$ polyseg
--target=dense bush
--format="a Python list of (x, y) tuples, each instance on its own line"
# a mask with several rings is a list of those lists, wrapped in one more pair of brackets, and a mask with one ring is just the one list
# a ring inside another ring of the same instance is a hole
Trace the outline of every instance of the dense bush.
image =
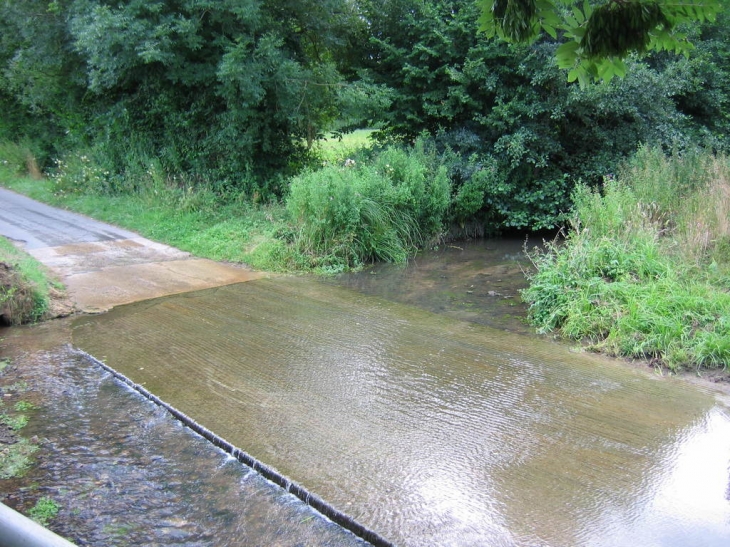
[(379, 260), (402, 262), (419, 246), (442, 233), (445, 214), (450, 202), (450, 187), (445, 168), (434, 153), (426, 148), (420, 140), (411, 151), (391, 146), (379, 152), (369, 161), (348, 160), (343, 164), (331, 165), (296, 177), (292, 182), (287, 206), (297, 226), (295, 242), (301, 252), (311, 257), (313, 266), (334, 269), (358, 266), (368, 261)]
[[(43, 1), (0, 3), (0, 119), (0, 138), (14, 139), (34, 131), (39, 145), (57, 157), (65, 150), (91, 152), (102, 170), (122, 175), (116, 186), (123, 187), (130, 164), (158, 161), (167, 174), (185, 174), (216, 184), (242, 187), (250, 194), (281, 195), (285, 190), (284, 177), (308, 161), (308, 146), (338, 117), (342, 83), (340, 51), (350, 35), (362, 26), (351, 3), (340, 0), (288, 2), (284, 0), (192, 0), (140, 2), (128, 0), (112, 3), (97, 0)], [(359, 101), (367, 103), (368, 93), (364, 91)]]
[(549, 245), (547, 251), (534, 251), (531, 255), (536, 268), (522, 297), (530, 304), (530, 318), (543, 332), (557, 330), (565, 337), (588, 340), (595, 347), (617, 355), (650, 358), (673, 368), (689, 366), (726, 367), (730, 360), (730, 262), (723, 243), (730, 237), (730, 166), (725, 158), (715, 158), (705, 153), (667, 157), (656, 149), (643, 148), (618, 178), (607, 179), (600, 192), (580, 185), (575, 194), (575, 219), (565, 241)]
[[(419, 175), (397, 184), (416, 201), (407, 208), (399, 204), (397, 213), (409, 217), (425, 235), (448, 230), (452, 236), (481, 235), (507, 229), (543, 229), (563, 223), (569, 210), (571, 190), (581, 182), (595, 187), (642, 143), (683, 151), (696, 144), (721, 151), (730, 125), (730, 82), (727, 14), (721, 14), (716, 23), (687, 28), (698, 50), (689, 60), (664, 53), (630, 61), (626, 78), (580, 89), (553, 63), (558, 42), (547, 37), (529, 45), (511, 46), (478, 32), (479, 6), (470, 0), (169, 0), (109, 2), (98, 0), (0, 2), (0, 141), (22, 142), (37, 163), (54, 174), (58, 191), (121, 194), (163, 185), (187, 196), (192, 186), (218, 195), (243, 194), (256, 203), (287, 198), (290, 177), (319, 164), (317, 142), (331, 129), (343, 131), (364, 122), (379, 129), (380, 141), (410, 145), (425, 134), (439, 155), (451, 185), (446, 214), (438, 217), (429, 211), (438, 209), (419, 188)], [(376, 157), (397, 170), (399, 160)], [(377, 203), (388, 217), (390, 203)], [(372, 169), (384, 173), (384, 166), (373, 164)]]
[[(721, 19), (701, 32), (695, 28), (698, 55), (689, 59), (668, 54), (654, 55), (642, 60), (630, 59), (627, 77), (584, 89), (566, 82), (566, 75), (553, 62), (558, 43), (548, 38), (529, 46), (511, 46), (488, 39), (477, 31), (478, 9), (475, 3), (456, 0), (368, 0), (360, 3), (371, 26), (369, 43), (362, 50), (363, 75), (372, 82), (392, 89), (392, 105), (382, 113), (383, 136), (411, 139), (425, 131), (434, 137), (440, 148), (454, 153), (449, 169), (456, 191), (465, 198), (464, 207), (455, 208), (455, 221), (463, 222), (466, 211), (474, 211), (489, 228), (539, 229), (560, 224), (569, 208), (571, 189), (579, 182), (597, 186), (643, 143), (682, 149), (694, 143), (723, 147), (728, 121), (727, 25)], [(476, 188), (491, 187), (480, 211), (475, 211)], [(481, 165), (489, 165), (490, 181), (485, 181)], [(469, 181), (473, 173), (479, 180)]]

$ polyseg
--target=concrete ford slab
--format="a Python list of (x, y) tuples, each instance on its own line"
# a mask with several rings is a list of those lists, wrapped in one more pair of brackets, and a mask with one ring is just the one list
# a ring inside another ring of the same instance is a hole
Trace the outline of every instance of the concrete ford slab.
[(179, 293), (221, 286), (261, 278), (262, 274), (248, 270), (243, 267), (218, 263), (210, 260), (196, 258), (185, 252), (144, 238), (135, 233), (93, 220), (87, 217), (45, 205), (5, 189), (0, 189), (0, 235), (11, 240), (56, 273), (67, 287), (69, 295), (80, 312), (102, 312), (118, 305)]

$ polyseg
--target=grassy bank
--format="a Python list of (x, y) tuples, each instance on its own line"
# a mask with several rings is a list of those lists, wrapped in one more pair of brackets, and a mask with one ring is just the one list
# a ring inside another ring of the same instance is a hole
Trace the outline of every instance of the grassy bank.
[(17, 175), (31, 165), (28, 147), (0, 143), (0, 183), (41, 201), (79, 212), (135, 231), (147, 237), (211, 259), (246, 263), (259, 270), (332, 273), (356, 269), (374, 261), (403, 262), (419, 249), (444, 240), (486, 235), (517, 227), (545, 228), (559, 222), (565, 214), (553, 207), (537, 225), (529, 223), (530, 211), (544, 208), (545, 196), (523, 196), (513, 203), (515, 189), (505, 184), (504, 175), (493, 157), (462, 156), (424, 136), (410, 143), (372, 143), (369, 130), (363, 130), (316, 144), (311, 157), (318, 158), (295, 176), (266, 183), (281, 186), (281, 201), (265, 203), (266, 193), (246, 182), (246, 172), (236, 182), (208, 180), (164, 172), (156, 158), (131, 156), (120, 173), (104, 169), (104, 158), (94, 158), (94, 150), (70, 152), (55, 160), (43, 179)]
[(280, 205), (260, 206), (252, 203), (243, 196), (221, 196), (210, 190), (152, 184), (137, 192), (114, 195), (103, 193), (86, 193), (78, 191), (59, 191), (58, 184), (54, 178), (38, 180), (27, 177), (9, 177), (0, 175), (3, 186), (45, 203), (78, 212), (109, 223), (135, 231), (148, 238), (175, 246), (199, 256), (216, 260), (247, 263), (256, 268), (279, 272), (288, 268), (289, 258), (275, 233), (282, 228), (282, 219), (286, 209)]
[[(614, 177), (607, 177), (601, 189), (577, 186), (571, 219), (562, 240), (530, 254), (536, 268), (522, 297), (530, 304), (530, 319), (539, 330), (582, 341), (591, 348), (615, 355), (640, 358), (675, 369), (694, 367), (725, 368), (730, 361), (730, 169), (727, 158), (697, 152), (669, 157), (657, 149), (644, 148)], [(332, 140), (321, 169), (307, 171), (289, 181), (290, 190), (285, 203), (259, 204), (257, 197), (164, 175), (152, 163), (129, 184), (135, 191), (115, 192), (107, 189), (105, 179), (83, 155), (60, 166), (42, 181), (5, 168), (0, 174), (1, 183), (38, 200), (90, 215), (209, 259), (244, 263), (261, 270), (335, 272), (358, 267), (370, 260), (402, 261), (459, 218), (459, 211), (477, 211), (482, 196), (450, 187), (442, 159), (420, 143), (410, 149), (384, 148), (370, 154), (362, 153), (369, 143), (361, 133), (344, 142)], [(479, 175), (488, 178), (493, 172), (485, 168)]]
[(3, 323), (13, 325), (38, 321), (44, 317), (50, 307), (50, 294), (53, 287), (53, 283), (48, 276), (44, 267), (29, 255), (18, 249), (5, 238), (0, 237), (0, 315)]
[(287, 181), (290, 190), (284, 202), (260, 204), (257, 194), (249, 195), (242, 191), (164, 174), (153, 161), (138, 168), (123, 181), (99, 168), (89, 156), (77, 153), (58, 161), (45, 180), (21, 175), (23, 150), (11, 155), (11, 146), (5, 145), (6, 156), (18, 158), (0, 171), (0, 182), (5, 186), (43, 202), (75, 211), (137, 232), (144, 236), (214, 260), (244, 263), (258, 270), (329, 273), (358, 268), (367, 262), (382, 260), (402, 262), (430, 239), (439, 235), (445, 225), (451, 190), (442, 159), (420, 144), (410, 149), (387, 147), (368, 157), (370, 131), (364, 130), (321, 143), (322, 165)]
[(574, 196), (574, 215), (565, 240), (551, 245), (546, 252), (533, 252), (532, 257), (536, 270), (522, 296), (530, 305), (530, 319), (543, 332), (555, 332), (561, 336), (585, 342), (591, 348), (614, 355), (647, 359), (675, 370), (692, 367), (726, 368), (730, 362), (730, 167), (727, 158), (700, 154), (667, 157), (660, 151), (644, 147), (616, 178), (607, 178), (601, 191), (579, 187)]
[[(42, 202), (84, 214), (136, 232), (151, 239), (171, 245), (205, 258), (246, 264), (256, 269), (279, 272), (286, 272), (321, 270), (326, 261), (312, 255), (299, 240), (300, 227), (293, 221), (285, 203), (259, 203), (258, 197), (233, 190), (164, 174), (153, 161), (131, 175), (123, 191), (114, 191), (114, 181), (87, 156), (80, 153), (70, 154), (58, 162), (45, 178), (39, 177), (35, 171), (28, 169), (30, 153), (27, 146), (3, 143), (0, 147), (0, 165), (0, 185)], [(370, 146), (369, 129), (325, 141), (321, 154), (327, 163), (342, 165), (347, 158)]]

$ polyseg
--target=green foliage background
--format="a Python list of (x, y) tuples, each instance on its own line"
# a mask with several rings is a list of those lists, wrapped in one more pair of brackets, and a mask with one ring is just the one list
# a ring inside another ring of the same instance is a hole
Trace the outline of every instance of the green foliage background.
[[(627, 77), (596, 85), (573, 85), (554, 61), (565, 36), (550, 31), (528, 44), (511, 45), (479, 32), (480, 5), (470, 0), (83, 0), (0, 2), (0, 142), (23, 143), (27, 158), (55, 176), (58, 192), (97, 192), (115, 195), (172, 187), (175, 192), (201, 191), (204, 200), (244, 199), (258, 203), (292, 199), (291, 212), (302, 223), (302, 179), (318, 185), (334, 172), (315, 174), (323, 162), (317, 144), (332, 131), (340, 134), (360, 125), (375, 128), (380, 143), (405, 150), (420, 162), (416, 139), (436, 156), (448, 182), (448, 199), (439, 198), (439, 208), (423, 200), (407, 211), (398, 204), (398, 214), (412, 224), (410, 242), (424, 242), (438, 232), (454, 237), (493, 233), (508, 229), (535, 230), (556, 227), (565, 221), (573, 188), (580, 183), (596, 186), (644, 142), (678, 152), (698, 145), (714, 150), (725, 150), (730, 122), (730, 50), (725, 11), (713, 22), (686, 24), (680, 32), (697, 47), (689, 59), (663, 51), (622, 61)], [(374, 189), (368, 178), (380, 172), (374, 154), (338, 184)], [(379, 211), (390, 211), (389, 192), (377, 192)], [(358, 262), (379, 256), (363, 247)], [(310, 229), (301, 223), (293, 231)]]
[(510, 45), (477, 32), (478, 6), (462, 1), (369, 0), (361, 4), (372, 29), (362, 60), (364, 78), (393, 90), (392, 107), (383, 114), (383, 136), (410, 139), (427, 131), (443, 150), (451, 151), (450, 173), (456, 194), (465, 183), (474, 201), (474, 187), (484, 186), (470, 178), (488, 164), (496, 181), (484, 189), (481, 213), (491, 228), (542, 228), (554, 226), (570, 208), (570, 192), (578, 181), (598, 185), (604, 175), (616, 172), (619, 162), (629, 157), (641, 143), (655, 144), (668, 149), (685, 149), (690, 143), (724, 148), (728, 126), (727, 90), (728, 60), (727, 17), (723, 13), (716, 23), (690, 29), (698, 52), (688, 59), (665, 53), (626, 60), (630, 68), (625, 78), (583, 88), (569, 82), (553, 60), (560, 42), (548, 36), (530, 45)]
[(231, 185), (277, 197), (284, 192), (282, 177), (307, 162), (308, 146), (338, 113), (338, 91), (342, 83), (338, 55), (357, 21), (350, 4), (336, 0), (314, 1), (207, 0), (149, 1), (129, 0), (111, 3), (98, 0), (72, 0), (49, 2), (33, 0), (26, 2), (3, 2), (0, 6), (0, 61), (3, 77), (0, 86), (0, 100), (6, 107), (0, 136), (15, 139), (19, 133), (38, 139), (45, 153), (57, 155), (65, 149), (87, 148), (114, 180), (108, 186), (123, 191), (136, 167), (154, 158), (169, 173), (187, 173), (220, 185)]

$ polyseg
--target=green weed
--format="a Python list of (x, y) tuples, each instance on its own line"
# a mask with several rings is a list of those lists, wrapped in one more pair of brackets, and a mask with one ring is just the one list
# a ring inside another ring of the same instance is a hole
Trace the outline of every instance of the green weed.
[(23, 414), (12, 416), (4, 414), (5, 415), (0, 415), (0, 421), (5, 424), (13, 430), (17, 431), (25, 427), (29, 420), (27, 416)]
[[(653, 359), (675, 370), (684, 367), (726, 367), (730, 361), (730, 292), (723, 272), (727, 266), (719, 243), (726, 238), (730, 202), (724, 199), (730, 178), (726, 159), (708, 156), (667, 157), (654, 150), (642, 149), (620, 178), (606, 180), (601, 192), (583, 187), (576, 188), (573, 226), (565, 239), (529, 253), (536, 270), (528, 275), (531, 284), (521, 295), (530, 305), (529, 318), (542, 332), (555, 331), (566, 337), (587, 342), (591, 348), (617, 355)], [(691, 230), (692, 225), (701, 228), (702, 236)]]
[(55, 518), (60, 510), (60, 506), (50, 497), (44, 496), (37, 501), (34, 506), (28, 513), (31, 518), (42, 526), (47, 526), (51, 520)]
[(0, 479), (6, 479), (20, 476), (27, 470), (31, 463), (33, 454), (40, 448), (25, 438), (20, 438), (16, 443), (0, 446)]
[(33, 410), (36, 408), (34, 404), (30, 403), (31, 402), (20, 400), (22, 401), (18, 401), (14, 406), (14, 409), (18, 412), (25, 412)]
[(26, 141), (19, 143), (14, 143), (7, 141), (0, 141), (0, 172), (3, 172), (10, 176), (25, 175), (29, 175), (35, 179), (41, 178), (41, 172), (34, 154), (30, 143)]

